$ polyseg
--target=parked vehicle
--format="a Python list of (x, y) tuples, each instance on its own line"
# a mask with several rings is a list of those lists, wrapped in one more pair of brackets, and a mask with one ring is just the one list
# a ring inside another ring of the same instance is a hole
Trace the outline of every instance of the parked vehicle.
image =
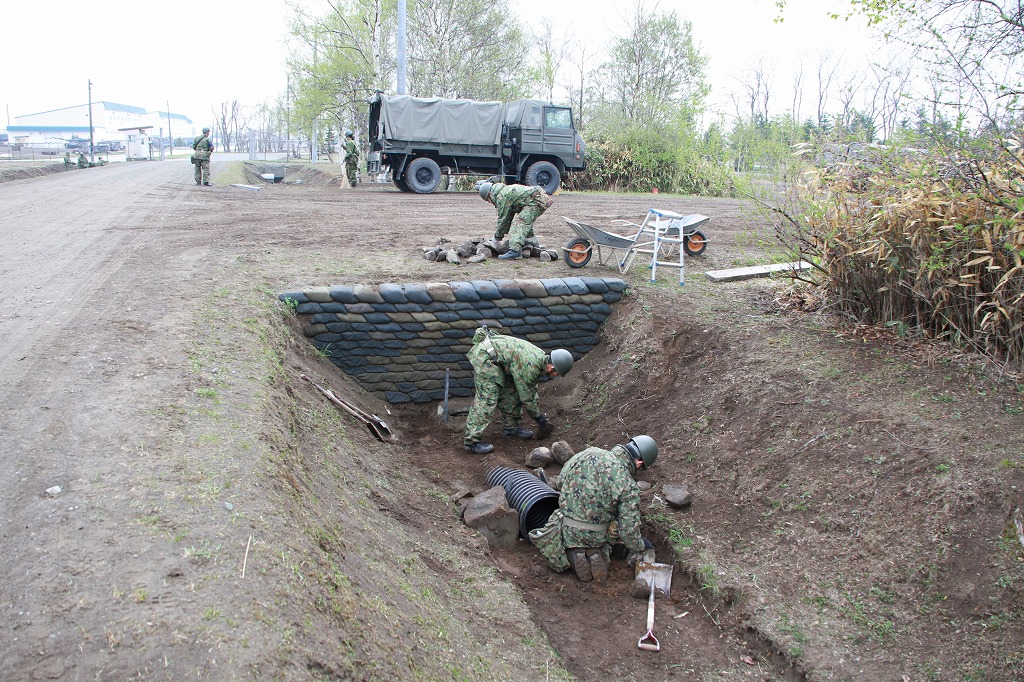
[(585, 169), (585, 144), (574, 128), (571, 108), (539, 100), (520, 100), (509, 103), (383, 95), (379, 93), (370, 99), (368, 173), (374, 175), (390, 168), (393, 183), (403, 192), (430, 193), (436, 189), (443, 174), (500, 176), (504, 181), (542, 186), (550, 195), (558, 189), (563, 173)]

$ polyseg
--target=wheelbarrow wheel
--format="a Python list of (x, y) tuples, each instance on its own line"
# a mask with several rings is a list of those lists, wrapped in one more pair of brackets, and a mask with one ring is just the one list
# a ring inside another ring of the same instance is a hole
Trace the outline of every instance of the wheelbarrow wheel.
[(707, 249), (707, 239), (703, 233), (698, 230), (686, 235), (683, 243), (683, 247), (686, 254), (690, 256), (699, 256)]
[(591, 245), (589, 241), (581, 237), (570, 242), (564, 247), (563, 254), (564, 261), (572, 268), (581, 268), (585, 266), (590, 262), (592, 255)]

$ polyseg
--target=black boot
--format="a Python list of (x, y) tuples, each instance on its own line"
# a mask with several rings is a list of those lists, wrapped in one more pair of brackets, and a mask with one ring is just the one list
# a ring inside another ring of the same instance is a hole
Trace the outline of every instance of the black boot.
[(502, 260), (511, 260), (520, 259), (522, 255), (520, 250), (510, 250), (505, 253), (497, 257)]
[(534, 434), (532, 430), (521, 427), (514, 428), (503, 428), (503, 435), (506, 437), (523, 439), (525, 440), (532, 439)]
[(480, 442), (475, 442), (477, 443), (465, 444), (465, 449), (471, 453), (476, 454), (486, 454), (492, 452), (494, 448), (491, 444)]

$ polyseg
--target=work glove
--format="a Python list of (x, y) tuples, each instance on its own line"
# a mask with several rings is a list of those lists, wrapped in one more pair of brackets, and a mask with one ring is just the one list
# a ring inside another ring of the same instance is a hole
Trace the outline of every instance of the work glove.
[(642, 539), (644, 547), (644, 551), (650, 550), (654, 549), (654, 546), (648, 538), (644, 537)]
[(553, 424), (549, 421), (544, 413), (540, 413), (534, 418), (538, 426), (537, 434), (536, 436), (537, 440), (542, 440), (548, 437), (554, 429)]

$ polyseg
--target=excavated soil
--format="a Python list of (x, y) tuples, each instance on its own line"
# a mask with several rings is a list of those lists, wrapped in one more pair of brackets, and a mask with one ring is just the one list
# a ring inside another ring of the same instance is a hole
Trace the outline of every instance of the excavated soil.
[[(662, 452), (642, 499), (647, 532), (674, 570), (672, 596), (655, 604), (659, 653), (638, 650), (647, 603), (629, 596), (630, 574), (621, 560), (601, 585), (550, 572), (528, 544), (496, 552), (459, 521), (455, 496), (484, 489), (484, 472), (496, 463), (518, 465), (536, 444), (495, 439), (496, 457), (479, 458), (462, 451), (460, 418), (443, 425), (432, 406), (389, 407), (373, 399), (313, 352), (276, 293), (323, 284), (618, 275), (595, 261), (582, 270), (536, 260), (458, 266), (424, 261), (420, 247), (490, 234), (494, 211), (470, 191), (410, 196), (386, 184), (348, 188), (317, 181), (264, 185), (259, 193), (215, 184), (229, 157), (218, 155), (212, 189), (194, 186), (188, 161), (125, 164), (0, 184), (0, 199), (7, 208), (0, 279), (10, 304), (0, 316), (2, 359), (0, 513), (6, 550), (1, 560), (2, 679), (228, 679), (1015, 680), (1024, 677), (1024, 552), (1016, 525), (1024, 480), (1022, 399), (1014, 376), (944, 346), (833, 318), (815, 295), (777, 279), (713, 285), (703, 271), (759, 263), (775, 257), (770, 227), (738, 201), (657, 195), (560, 194), (536, 227), (542, 245), (558, 247), (574, 236), (560, 215), (608, 227), (613, 219), (639, 220), (650, 206), (709, 215), (707, 253), (686, 261), (686, 287), (637, 266), (624, 276), (631, 288), (601, 331), (602, 343), (566, 377), (543, 385), (540, 397), (561, 438), (576, 448), (613, 445), (641, 432), (657, 438)], [(303, 372), (386, 419), (399, 438), (382, 444), (299, 377)], [(694, 503), (682, 511), (666, 507), (660, 493), (669, 482), (687, 486)]]

